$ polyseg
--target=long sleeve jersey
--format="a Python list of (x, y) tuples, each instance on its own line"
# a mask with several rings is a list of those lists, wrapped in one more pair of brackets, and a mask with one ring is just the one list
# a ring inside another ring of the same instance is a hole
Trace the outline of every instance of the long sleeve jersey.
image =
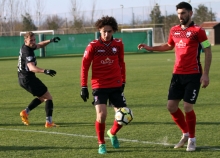
[(81, 72), (81, 86), (87, 86), (88, 78), (88, 73), (91, 63), (92, 65), (92, 74), (91, 81), (92, 89), (103, 88), (111, 88), (118, 87), (122, 86), (122, 83), (126, 81), (125, 67), (124, 58), (124, 49), (122, 41), (119, 39), (112, 38), (112, 40), (107, 44), (105, 43), (100, 39), (95, 40), (89, 43), (89, 45), (87, 46), (82, 59)]

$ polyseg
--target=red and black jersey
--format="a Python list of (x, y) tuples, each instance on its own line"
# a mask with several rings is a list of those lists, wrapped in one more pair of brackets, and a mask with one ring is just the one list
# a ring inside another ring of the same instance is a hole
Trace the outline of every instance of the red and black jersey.
[(81, 86), (87, 86), (88, 78), (88, 72), (91, 64), (92, 62), (92, 77), (91, 79), (92, 89), (101, 88), (108, 88), (121, 87), (123, 82), (125, 82), (125, 77), (126, 79), (125, 72), (124, 53), (124, 49), (122, 41), (119, 39), (112, 38), (111, 42), (106, 43), (104, 42), (100, 39), (95, 40), (89, 43), (89, 44), (86, 48), (82, 61), (81, 70)]
[(201, 43), (207, 40), (207, 37), (204, 29), (196, 25), (195, 25), (193, 21), (189, 26), (189, 27), (184, 29), (180, 27), (182, 26), (181, 25), (177, 25), (171, 28), (169, 36), (168, 43), (170, 45), (175, 46), (175, 57), (176, 55), (175, 62), (173, 72), (175, 74), (191, 74), (202, 73), (202, 69), (200, 61), (200, 53), (202, 48)]

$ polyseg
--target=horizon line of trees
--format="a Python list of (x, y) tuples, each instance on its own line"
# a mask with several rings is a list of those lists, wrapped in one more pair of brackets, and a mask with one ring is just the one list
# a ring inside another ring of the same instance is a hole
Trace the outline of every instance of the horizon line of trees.
[[(71, 19), (64, 18), (58, 15), (51, 15), (43, 16), (39, 11), (43, 12), (44, 5), (42, 0), (35, 0), (36, 4), (37, 16), (37, 23), (33, 20), (33, 16), (30, 13), (29, 1), (27, 0), (22, 1), (23, 3), (17, 0), (0, 0), (0, 29), (1, 27), (0, 34), (2, 36), (11, 36), (18, 35), (18, 32), (23, 31), (48, 30), (53, 30), (57, 31), (62, 30), (62, 33), (70, 34), (77, 33), (87, 33), (94, 32), (96, 28), (93, 28), (94, 24), (95, 16), (96, 0), (93, 0), (92, 10), (90, 18), (86, 17), (80, 10), (80, 0), (70, 0), (71, 3), (70, 10)], [(141, 20), (138, 18), (132, 18), (130, 24), (123, 25), (119, 25), (119, 29), (123, 27), (123, 28), (136, 27), (144, 27), (148, 26), (158, 27), (162, 27), (166, 37), (170, 28), (174, 25), (179, 23), (177, 15), (178, 14), (162, 15), (160, 8), (160, 6), (157, 2), (156, 5), (152, 9), (149, 15), (150, 18), (147, 20)], [(216, 21), (216, 13), (213, 13), (213, 11), (203, 4), (199, 4), (197, 8), (194, 8), (193, 21), (199, 25), (206, 21)], [(1, 15), (6, 10), (5, 6), (8, 6), (7, 10), (10, 10), (11, 14), (7, 17)], [(20, 13), (18, 8), (22, 6), (24, 9)]]

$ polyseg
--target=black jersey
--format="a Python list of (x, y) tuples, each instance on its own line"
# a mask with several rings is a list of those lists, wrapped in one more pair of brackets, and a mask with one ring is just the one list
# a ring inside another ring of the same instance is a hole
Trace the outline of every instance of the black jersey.
[(27, 46), (24, 44), (23, 44), (20, 50), (19, 55), (20, 53), (18, 60), (18, 77), (20, 78), (31, 77), (35, 77), (35, 73), (30, 71), (27, 65), (27, 63), (32, 62), (34, 62), (36, 67), (37, 63), (34, 51), (37, 48), (31, 48)]

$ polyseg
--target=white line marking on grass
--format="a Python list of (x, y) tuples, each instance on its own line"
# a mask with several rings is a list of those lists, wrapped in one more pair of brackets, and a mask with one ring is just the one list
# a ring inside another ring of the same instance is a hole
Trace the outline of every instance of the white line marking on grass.
[[(27, 132), (37, 133), (41, 133), (52, 134), (58, 135), (71, 136), (76, 137), (89, 138), (93, 138), (97, 139), (97, 136), (80, 135), (78, 134), (72, 134), (57, 132), (40, 131), (36, 130), (30, 130), (14, 129), (4, 128), (0, 128), (0, 130), (9, 131)], [(124, 139), (122, 138), (118, 140), (121, 140), (119, 141), (130, 142), (138, 143), (147, 144), (161, 145), (168, 146), (174, 146), (174, 144), (165, 143), (164, 141), (164, 143), (160, 143), (145, 141), (136, 140)], [(215, 150), (220, 150), (219, 148), (214, 148), (202, 146), (198, 147), (198, 148), (202, 149)], [(110, 139), (107, 137), (105, 137), (105, 139)]]
[[(40, 131), (36, 130), (30, 130), (14, 129), (4, 128), (0, 128), (0, 130), (11, 131), (25, 132), (40, 133), (52, 134), (59, 135), (71, 136), (76, 137), (89, 138), (93, 138), (97, 139), (97, 136), (80, 135), (76, 134), (72, 134), (57, 132)], [(124, 138), (118, 140), (121, 140), (119, 141), (130, 142), (138, 143), (147, 144), (155, 144), (159, 145), (170, 146), (174, 144), (163, 143), (159, 143), (146, 141), (133, 140), (127, 139), (122, 139)], [(109, 139), (111, 138), (105, 137), (105, 139)]]

